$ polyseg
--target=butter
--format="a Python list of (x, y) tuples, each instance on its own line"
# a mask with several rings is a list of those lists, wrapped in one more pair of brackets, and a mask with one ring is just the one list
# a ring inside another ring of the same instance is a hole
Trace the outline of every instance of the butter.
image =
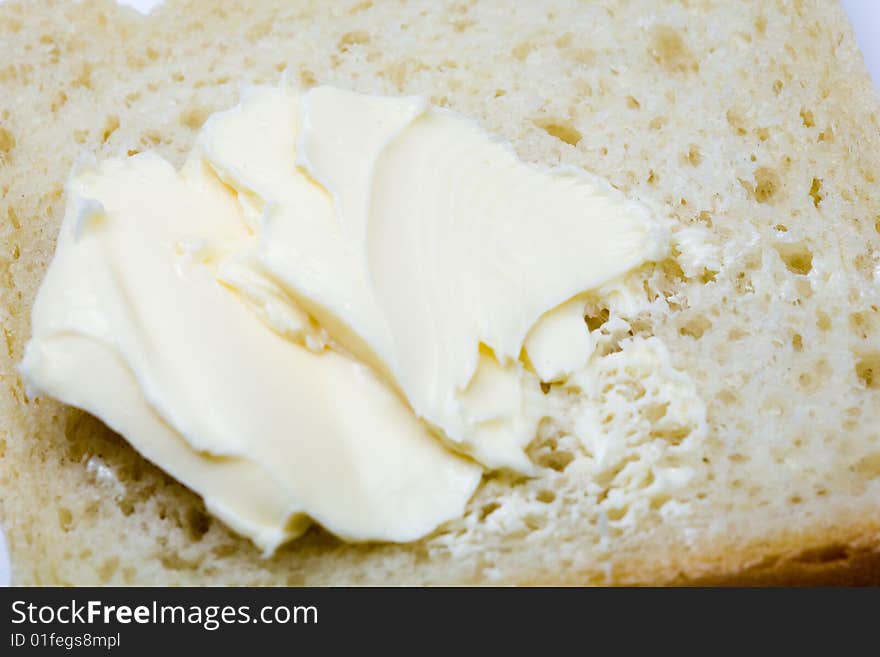
[(344, 540), (413, 541), (462, 513), (485, 468), (534, 472), (525, 450), (543, 417), (552, 412), (540, 383), (579, 376), (595, 349), (583, 318), (583, 293), (605, 288), (634, 267), (665, 254), (668, 236), (645, 208), (585, 171), (533, 167), (471, 122), (416, 98), (385, 98), (320, 87), (302, 94), (283, 86), (251, 89), (237, 107), (210, 117), (180, 172), (151, 152), (75, 171), (68, 185), (68, 206), (53, 260), (34, 305), (33, 330), (20, 370), (31, 387), (99, 416), (160, 467), (204, 497), (208, 510), (269, 553), (316, 522)]
[[(520, 379), (524, 399), (538, 386), (518, 364), (525, 337), (542, 315), (580, 293), (598, 287), (647, 260), (663, 255), (667, 237), (645, 209), (600, 180), (574, 169), (542, 170), (519, 161), (511, 150), (462, 117), (427, 105), (422, 98), (378, 98), (321, 86), (300, 97), (284, 87), (255, 95), (231, 112), (216, 116), (205, 128), (201, 143), (217, 173), (256, 208), (262, 208), (263, 238), (259, 255), (264, 265), (346, 349), (381, 373), (406, 399), (415, 412), (453, 446), (491, 467), (530, 471), (523, 449), (533, 439), (540, 414), (524, 412), (525, 401), (494, 422), (519, 426), (516, 440), (503, 440), (468, 414), (467, 389), (481, 363), (480, 348), (489, 349), (497, 363)], [(272, 134), (254, 135), (252, 126), (271, 126)], [(585, 345), (571, 345), (582, 356)]]
[(595, 347), (591, 334), (585, 328), (584, 299), (575, 298), (547, 312), (532, 328), (525, 341), (525, 349), (536, 372), (542, 381), (547, 382), (561, 380), (582, 369), (587, 363)]
[[(68, 188), (72, 210), (65, 217), (56, 254), (33, 308), (33, 339), (28, 343), (21, 369), (30, 383), (51, 396), (95, 414), (130, 441), (146, 457), (202, 495), (209, 510), (267, 552), (304, 531), (309, 517), (344, 539), (406, 541), (420, 537), (444, 521), (460, 514), (480, 479), (480, 469), (442, 447), (404, 405), (367, 367), (330, 350), (318, 355), (274, 332), (238, 297), (216, 279), (217, 263), (233, 249), (246, 248), (250, 237), (235, 197), (197, 161), (191, 161), (180, 174), (156, 155), (145, 153), (126, 160), (112, 160), (74, 177)], [(197, 256), (178, 247), (195, 236), (210, 235), (211, 248), (200, 247)]]

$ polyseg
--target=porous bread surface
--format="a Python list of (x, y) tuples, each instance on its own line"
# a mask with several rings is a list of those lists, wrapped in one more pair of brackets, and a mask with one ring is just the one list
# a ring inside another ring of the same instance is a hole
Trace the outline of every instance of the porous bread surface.
[[(856, 562), (874, 578), (880, 541), (880, 176), (878, 104), (841, 7), (823, 0), (779, 2), (385, 2), (167, 2), (145, 18), (108, 1), (11, 3), (0, 6), (0, 302), (4, 342), (0, 351), (0, 502), (17, 584), (653, 583), (726, 580), (789, 573), (830, 572)], [(592, 402), (627, 409), (598, 419), (603, 429), (584, 437), (563, 423), (546, 421), (529, 453), (541, 471), (535, 479), (489, 475), (461, 519), (410, 545), (346, 545), (316, 528), (269, 559), (207, 514), (199, 498), (149, 463), (96, 419), (43, 397), (29, 398), (15, 369), (27, 339), (32, 301), (49, 261), (64, 207), (64, 182), (78, 156), (108, 157), (153, 148), (179, 165), (206, 115), (236, 103), (242, 83), (275, 83), (284, 69), (304, 87), (319, 83), (384, 94), (426, 93), (434, 103), (463, 112), (513, 143), (521, 158), (538, 163), (576, 165), (601, 175), (672, 222), (674, 250), (666, 260), (642, 268), (644, 303), (637, 311), (596, 300), (587, 322), (602, 337)], [(681, 421), (670, 411), (683, 394), (704, 410), (705, 423)], [(655, 344), (655, 366), (632, 368), (620, 353)], [(686, 470), (691, 478), (676, 487), (656, 484)]]

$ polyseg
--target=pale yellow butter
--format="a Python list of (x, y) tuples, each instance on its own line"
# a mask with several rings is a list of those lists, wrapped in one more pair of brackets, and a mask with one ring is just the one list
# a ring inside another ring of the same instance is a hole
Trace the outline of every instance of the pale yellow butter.
[(210, 511), (269, 553), (315, 521), (345, 540), (413, 541), (462, 513), (485, 467), (533, 472), (525, 451), (547, 409), (539, 382), (563, 379), (584, 368), (593, 350), (578, 295), (611, 283), (633, 267), (664, 254), (668, 236), (646, 210), (604, 182), (578, 170), (544, 170), (528, 165), (470, 121), (415, 98), (385, 98), (320, 87), (302, 94), (283, 86), (251, 89), (239, 106), (209, 118), (186, 165), (178, 172), (155, 154), (146, 153), (75, 172), (68, 185), (69, 206), (50, 268), (33, 309), (33, 334), (20, 369), (31, 387), (100, 416), (152, 461), (203, 496)]
[(536, 372), (542, 381), (550, 382), (563, 379), (584, 367), (587, 363), (594, 350), (594, 341), (589, 331), (585, 330), (584, 313), (585, 304), (583, 298), (575, 298), (546, 313), (532, 328), (525, 341), (525, 349)]
[[(488, 466), (530, 471), (523, 449), (533, 438), (539, 417), (526, 402), (539, 383), (524, 372), (518, 359), (527, 334), (543, 314), (585, 290), (592, 290), (666, 251), (666, 234), (644, 208), (597, 178), (573, 169), (542, 170), (519, 161), (513, 151), (461, 116), (428, 106), (422, 98), (381, 98), (321, 86), (300, 97), (285, 87), (255, 94), (235, 110), (217, 116), (207, 124), (200, 143), (220, 176), (238, 190), (246, 204), (262, 209), (263, 238), (258, 258), (292, 295), (296, 295), (333, 337), (395, 385), (417, 414), (455, 446)], [(463, 396), (477, 369), (481, 344), (520, 382), (522, 402), (505, 419), (504, 439), (469, 414)], [(263, 126), (267, 134), (254, 135), (254, 126)]]
[[(234, 196), (195, 159), (180, 174), (157, 156), (147, 153), (125, 160), (112, 160), (74, 177), (69, 186), (71, 208), (60, 233), (58, 249), (34, 306), (33, 331), (21, 369), (30, 383), (53, 397), (95, 413), (124, 436), (144, 455), (203, 496), (210, 510), (268, 552), (306, 529), (306, 515), (346, 540), (412, 541), (462, 511), (479, 480), (481, 469), (443, 448), (400, 400), (366, 367), (331, 350), (318, 355), (268, 329), (243, 301), (216, 280), (216, 263), (251, 239)], [(180, 241), (208, 234), (214, 247), (195, 254), (179, 248)]]

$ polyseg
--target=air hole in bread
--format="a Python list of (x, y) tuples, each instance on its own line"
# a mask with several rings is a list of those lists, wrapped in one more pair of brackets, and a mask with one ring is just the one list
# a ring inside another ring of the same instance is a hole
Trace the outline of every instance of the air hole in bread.
[(369, 33), (363, 30), (356, 30), (343, 34), (337, 44), (337, 49), (343, 52), (347, 52), (353, 46), (368, 44), (371, 38)]
[(798, 380), (799, 386), (803, 389), (808, 391), (813, 390), (817, 387), (817, 383), (813, 377), (810, 372), (803, 372), (799, 375)]
[(799, 275), (808, 275), (812, 269), (813, 257), (812, 251), (803, 243), (784, 243), (775, 245), (776, 250), (788, 270), (793, 273)]
[(52, 97), (50, 104), (50, 108), (52, 113), (56, 113), (66, 104), (68, 100), (68, 95), (62, 90), (58, 90)]
[(115, 131), (119, 128), (120, 124), (119, 117), (115, 115), (111, 115), (106, 118), (104, 129), (102, 133), (101, 142), (106, 143)]
[(767, 18), (762, 15), (755, 19), (754, 23), (755, 29), (758, 35), (762, 36), (765, 34), (767, 26)]
[(192, 130), (196, 130), (200, 128), (207, 118), (211, 111), (199, 106), (192, 106), (183, 111), (180, 115), (179, 119), (181, 124)]
[(850, 325), (853, 331), (863, 339), (867, 338), (872, 329), (872, 323), (869, 317), (866, 313), (858, 312), (850, 313)]
[(535, 43), (529, 41), (525, 41), (518, 44), (512, 49), (511, 53), (518, 61), (524, 61), (533, 50), (537, 47)]
[(865, 388), (872, 389), (880, 389), (880, 351), (872, 351), (861, 354), (855, 364), (855, 371), (857, 376), (861, 381)]
[(185, 518), (187, 532), (191, 539), (197, 541), (201, 540), (204, 535), (208, 532), (211, 526), (211, 518), (202, 510), (198, 508), (192, 507), (186, 511)]
[(484, 520), (496, 510), (500, 507), (500, 503), (493, 502), (480, 507), (479, 518), (482, 522)]
[(754, 174), (755, 181), (754, 192), (754, 198), (759, 203), (767, 203), (772, 201), (777, 194), (781, 185), (779, 176), (775, 171), (767, 167), (759, 167)]
[(59, 525), (63, 531), (68, 532), (73, 525), (73, 514), (70, 509), (63, 507), (59, 507), (57, 513)]
[(824, 197), (821, 191), (821, 179), (814, 177), (812, 180), (810, 189), (809, 194), (815, 207), (818, 208)]
[(630, 508), (623, 506), (625, 507), (613, 508), (608, 508), (606, 512), (609, 521), (614, 522), (618, 522), (622, 520), (627, 514)]
[(523, 521), (528, 528), (530, 530), (534, 531), (542, 529), (547, 525), (549, 519), (545, 516), (537, 513), (528, 513), (523, 517)]
[(8, 154), (16, 145), (16, 141), (15, 137), (11, 131), (4, 127), (0, 127), (0, 156)]
[(650, 501), (649, 508), (653, 511), (658, 511), (672, 499), (668, 494), (659, 494), (652, 497)]
[(748, 132), (742, 113), (737, 109), (731, 108), (725, 114), (726, 119), (730, 127), (737, 135), (742, 136), (746, 135)]
[(140, 137), (140, 143), (148, 148), (157, 146), (162, 143), (164, 140), (162, 133), (155, 129), (151, 129), (142, 133)]
[(536, 500), (540, 502), (545, 504), (549, 504), (555, 501), (556, 497), (556, 493), (554, 491), (547, 489), (541, 489), (536, 495)]
[(135, 505), (133, 501), (126, 497), (115, 500), (119, 509), (124, 516), (130, 516), (134, 513), (135, 509)]
[(660, 65), (670, 73), (690, 73), (699, 71), (699, 64), (696, 58), (686, 44), (679, 31), (670, 26), (656, 26), (652, 33), (649, 46), (649, 53), (653, 60)]
[(862, 476), (869, 478), (876, 478), (880, 477), (880, 452), (873, 452), (864, 456), (853, 465), (853, 469)]
[(109, 583), (118, 569), (120, 561), (117, 557), (110, 557), (103, 562), (99, 567), (97, 573), (102, 584)]
[(584, 318), (588, 328), (591, 332), (598, 329), (608, 321), (610, 315), (607, 307), (601, 307), (596, 310), (587, 313)]
[(170, 570), (195, 570), (201, 561), (193, 559), (185, 559), (177, 554), (166, 554), (161, 556), (160, 561), (164, 567)]
[(551, 438), (546, 440), (535, 440), (527, 449), (527, 453), (532, 462), (541, 467), (548, 468), (557, 472), (562, 472), (575, 459), (575, 455), (571, 451), (559, 446), (556, 439)]
[(800, 116), (802, 120), (803, 125), (808, 128), (811, 128), (815, 126), (814, 116), (812, 111), (804, 108), (800, 112)]
[(689, 336), (693, 338), (698, 339), (702, 337), (704, 333), (712, 327), (712, 323), (707, 317), (699, 316), (689, 320), (679, 328), (679, 333), (685, 336)]
[(571, 45), (574, 36), (571, 32), (567, 32), (562, 35), (555, 40), (555, 45), (559, 48), (567, 48)]
[(248, 29), (245, 35), (246, 39), (251, 43), (255, 43), (259, 41), (270, 34), (272, 30), (272, 21), (265, 20), (260, 22), (259, 22)]
[(92, 90), (92, 82), (91, 78), (92, 72), (92, 65), (88, 62), (84, 62), (80, 67), (77, 75), (72, 81), (72, 87), (79, 87)]
[(690, 435), (691, 431), (690, 427), (681, 426), (667, 429), (659, 429), (655, 428), (650, 431), (650, 435), (652, 438), (661, 440), (673, 446), (678, 446)]
[(582, 137), (581, 133), (569, 122), (561, 119), (541, 119), (533, 121), (535, 125), (543, 130), (549, 135), (558, 139), (572, 146), (576, 146), (581, 141)]

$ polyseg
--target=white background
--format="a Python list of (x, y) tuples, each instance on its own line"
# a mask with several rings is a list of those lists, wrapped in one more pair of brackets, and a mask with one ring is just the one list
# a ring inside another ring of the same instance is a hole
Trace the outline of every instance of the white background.
[[(867, 66), (876, 87), (880, 88), (880, 0), (841, 0), (844, 7), (848, 14), (853, 25), (857, 40), (864, 54)], [(7, 549), (1, 527), (0, 530), (0, 586), (8, 586), (10, 581), (10, 572)], [(128, 5), (146, 14), (155, 6), (160, 4), (162, 0), (117, 0), (122, 4)]]
[(867, 66), (874, 82), (876, 88), (880, 88), (880, 0), (842, 0), (843, 5), (849, 16), (855, 32), (858, 43), (864, 55)]

